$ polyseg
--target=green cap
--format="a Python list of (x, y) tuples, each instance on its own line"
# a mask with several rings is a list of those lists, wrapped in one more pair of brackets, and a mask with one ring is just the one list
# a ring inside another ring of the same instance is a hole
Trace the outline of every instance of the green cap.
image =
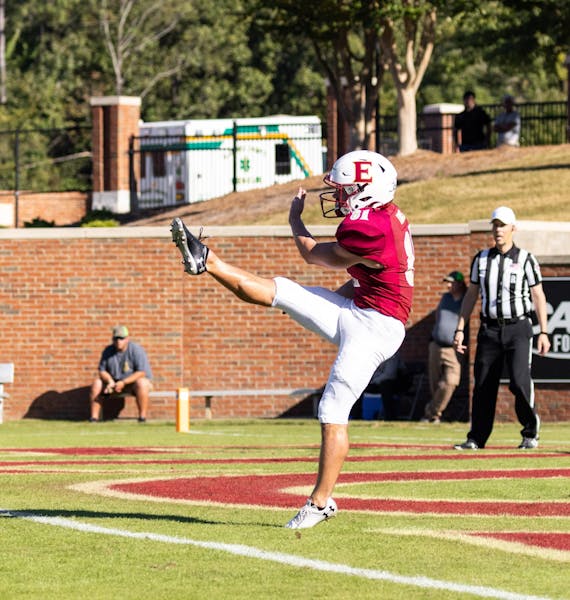
[(120, 325), (113, 328), (113, 338), (125, 338), (129, 336), (129, 332), (127, 327), (123, 325)]
[(464, 277), (462, 273), (458, 271), (453, 271), (443, 278), (443, 281), (450, 282), (455, 282), (453, 281), (462, 282), (464, 281)]

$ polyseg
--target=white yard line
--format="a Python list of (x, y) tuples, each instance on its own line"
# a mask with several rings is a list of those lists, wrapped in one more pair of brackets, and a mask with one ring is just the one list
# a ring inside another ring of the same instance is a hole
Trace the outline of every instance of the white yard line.
[(505, 600), (551, 600), (547, 597), (519, 594), (485, 586), (476, 586), (451, 582), (420, 576), (404, 576), (380, 570), (352, 567), (348, 565), (307, 558), (278, 552), (273, 552), (245, 545), (203, 541), (148, 532), (134, 532), (120, 529), (103, 527), (75, 520), (57, 517), (44, 517), (25, 512), (0, 509), (0, 517), (20, 518), (37, 523), (65, 528), (87, 533), (93, 533), (153, 541), (171, 544), (189, 545), (209, 550), (220, 551), (249, 558), (268, 561), (291, 566), (347, 575), (373, 580), (381, 580), (397, 584), (413, 586), (421, 588), (444, 590), (486, 598)]

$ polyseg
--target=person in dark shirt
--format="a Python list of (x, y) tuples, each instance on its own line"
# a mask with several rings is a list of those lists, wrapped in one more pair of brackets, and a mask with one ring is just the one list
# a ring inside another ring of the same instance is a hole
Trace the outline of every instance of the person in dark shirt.
[(139, 345), (129, 340), (129, 332), (127, 327), (121, 324), (113, 329), (112, 344), (107, 346), (103, 351), (100, 358), (97, 375), (91, 386), (89, 396), (91, 413), (90, 422), (99, 422), (102, 405), (105, 399), (120, 394), (131, 394), (135, 397), (139, 414), (138, 421), (142, 423), (146, 422), (150, 391), (152, 387), (152, 374), (146, 351)]
[(488, 148), (490, 143), (491, 121), (489, 116), (486, 111), (477, 105), (475, 99), (475, 95), (473, 91), (466, 91), (463, 97), (465, 109), (456, 116), (453, 131), (456, 151), (463, 152), (486, 149)]

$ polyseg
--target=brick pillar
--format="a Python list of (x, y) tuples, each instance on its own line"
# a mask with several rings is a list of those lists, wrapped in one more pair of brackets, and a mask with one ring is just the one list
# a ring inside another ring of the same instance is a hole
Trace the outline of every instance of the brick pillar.
[(141, 101), (140, 97), (118, 96), (91, 98), (90, 103), (92, 107), (92, 142), (93, 164), (93, 209), (108, 209), (116, 213), (127, 213), (131, 211), (130, 200), (129, 175), (129, 141), (131, 137), (139, 135), (139, 126)]
[(435, 152), (446, 154), (450, 154), (454, 152), (453, 137), (453, 128), (455, 116), (465, 108), (462, 104), (451, 104), (443, 103), (439, 104), (426, 105), (423, 111), (424, 133), (424, 137), (431, 140), (431, 150)]

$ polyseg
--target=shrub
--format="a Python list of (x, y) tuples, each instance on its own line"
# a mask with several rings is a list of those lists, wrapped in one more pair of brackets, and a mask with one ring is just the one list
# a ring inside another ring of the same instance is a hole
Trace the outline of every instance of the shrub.
[(32, 221), (24, 221), (24, 227), (27, 228), (52, 227), (55, 227), (55, 221), (48, 221), (39, 217), (35, 217)]
[(88, 212), (81, 220), (79, 225), (82, 227), (115, 227), (119, 226), (119, 222), (114, 218), (115, 214), (111, 211), (107, 209), (99, 209)]

